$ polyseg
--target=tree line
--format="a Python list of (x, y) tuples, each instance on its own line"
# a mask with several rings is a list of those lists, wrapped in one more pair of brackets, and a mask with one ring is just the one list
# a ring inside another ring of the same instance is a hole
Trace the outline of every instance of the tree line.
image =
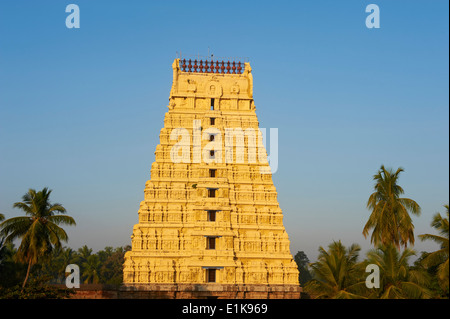
[[(69, 292), (64, 289), (52, 288), (51, 284), (65, 284), (66, 272), (66, 266), (70, 264), (76, 264), (80, 267), (81, 283), (104, 284), (118, 286), (122, 283), (124, 255), (126, 251), (130, 250), (131, 246), (113, 248), (107, 247), (95, 253), (86, 245), (76, 250), (62, 246), (62, 242), (68, 242), (67, 232), (60, 225), (76, 225), (75, 220), (70, 216), (66, 215), (66, 209), (59, 203), (50, 203), (51, 190), (45, 188), (40, 191), (31, 189), (22, 197), (22, 201), (14, 203), (13, 207), (18, 208), (25, 212), (27, 216), (14, 217), (4, 221), (0, 225), (0, 298), (12, 298), (67, 297)], [(21, 241), (17, 249), (12, 242), (17, 239)], [(0, 221), (4, 220), (4, 215), (0, 213)]]
[[(299, 269), (299, 281), (304, 291), (306, 297), (321, 299), (411, 299), (449, 298), (449, 205), (443, 205), (446, 211), (443, 217), (439, 212), (434, 215), (431, 224), (437, 234), (423, 234), (418, 236), (422, 240), (431, 240), (439, 244), (439, 249), (433, 252), (422, 252), (417, 260), (410, 266), (411, 256), (416, 256), (417, 252), (407, 246), (414, 244), (414, 227), (410, 213), (419, 216), (421, 212), (420, 206), (412, 199), (401, 197), (405, 190), (398, 184), (399, 174), (404, 171), (401, 167), (395, 172), (382, 166), (373, 178), (375, 182), (374, 191), (368, 199), (367, 206), (371, 213), (362, 233), (367, 238), (372, 230), (370, 238), (371, 242), (374, 246), (366, 255), (365, 259), (359, 260), (361, 247), (356, 243), (347, 248), (339, 241), (332, 242), (327, 249), (319, 246), (319, 254), (316, 262), (310, 263), (305, 253), (300, 250), (294, 257)], [(379, 272), (379, 280), (376, 287), (366, 282), (369, 274), (367, 270), (367, 265), (375, 265)]]
[[(327, 249), (320, 247), (317, 262), (310, 263), (305, 253), (300, 251), (294, 257), (299, 269), (299, 280), (307, 297), (332, 299), (371, 298), (399, 299), (410, 298), (449, 298), (449, 228), (448, 224), (449, 206), (444, 204), (447, 216), (435, 213), (431, 225), (438, 234), (419, 234), (420, 240), (432, 240), (439, 244), (439, 250), (432, 252), (423, 252), (411, 267), (409, 259), (417, 253), (407, 246), (414, 244), (414, 227), (410, 214), (420, 216), (421, 208), (414, 200), (402, 197), (404, 190), (398, 183), (399, 176), (403, 169), (391, 170), (382, 166), (373, 177), (375, 182), (374, 191), (369, 197), (367, 204), (370, 214), (369, 218), (362, 231), (365, 238), (369, 237), (374, 248), (368, 252), (365, 260), (359, 261), (361, 247), (356, 243), (347, 248), (339, 241), (331, 243)], [(4, 221), (4, 215), (0, 214), (0, 284), (0, 298), (50, 298), (67, 297), (68, 291), (60, 291), (48, 287), (48, 283), (65, 284), (65, 269), (68, 264), (77, 264), (80, 268), (82, 282), (116, 285), (122, 284), (124, 254), (131, 246), (114, 248), (108, 247), (94, 254), (90, 248), (83, 246), (76, 251), (61, 245), (69, 239), (62, 225), (76, 225), (75, 220), (66, 214), (66, 210), (60, 203), (50, 203), (51, 190), (45, 188), (40, 191), (31, 189), (22, 197), (22, 201), (14, 203), (13, 207), (25, 212), (26, 216), (14, 217)], [(375, 265), (379, 270), (379, 288), (368, 288), (366, 281), (368, 275), (366, 269), (368, 265)], [(13, 244), (16, 239), (20, 239), (20, 246), (16, 249)], [(31, 276), (32, 280), (27, 284)]]
[[(122, 284), (124, 256), (126, 251), (131, 250), (131, 246), (117, 247), (115, 248), (108, 246), (96, 253), (85, 245), (77, 250), (67, 247), (63, 247), (54, 249), (46, 262), (41, 262), (33, 266), (31, 273), (32, 277), (44, 280), (49, 284), (65, 284), (66, 276), (66, 266), (70, 264), (77, 264), (80, 268), (80, 283), (85, 284), (99, 284), (115, 286), (119, 286)], [(0, 287), (9, 288), (21, 284), (23, 287), (23, 278), (26, 277), (27, 269), (27, 265), (13, 257), (19, 252), (12, 243), (7, 243), (0, 249)]]

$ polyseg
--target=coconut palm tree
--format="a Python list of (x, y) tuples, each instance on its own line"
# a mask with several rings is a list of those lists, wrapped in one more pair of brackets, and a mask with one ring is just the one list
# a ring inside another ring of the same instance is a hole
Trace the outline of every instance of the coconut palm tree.
[(70, 264), (72, 260), (73, 260), (75, 255), (75, 251), (72, 249), (68, 247), (64, 247), (60, 256), (63, 262), (64, 267), (69, 264)]
[(84, 270), (83, 272), (84, 282), (85, 284), (90, 283), (99, 283), (100, 278), (99, 274), (101, 265), (98, 255), (94, 254), (96, 255), (90, 255), (87, 259), (82, 265)]
[(66, 247), (62, 247), (61, 249), (55, 249), (53, 252), (52, 263), (49, 267), (52, 273), (54, 279), (59, 283), (64, 283), (65, 279), (65, 272), (67, 265), (71, 264), (73, 259), (75, 255), (75, 251), (70, 248)]
[(307, 293), (318, 299), (324, 298), (333, 299), (348, 299), (365, 298), (359, 293), (366, 282), (361, 280), (366, 278), (362, 276), (363, 270), (357, 261), (360, 249), (359, 245), (353, 244), (347, 250), (340, 241), (329, 244), (329, 250), (327, 251), (320, 246), (319, 251), (318, 261), (310, 264), (313, 274), (313, 279), (306, 284), (304, 288)]
[(4, 215), (0, 213), (0, 221), (2, 221), (6, 218), (5, 217)]
[(432, 240), (440, 245), (440, 249), (434, 252), (430, 253), (424, 258), (422, 262), (425, 267), (430, 267), (439, 265), (437, 271), (437, 275), (440, 286), (445, 291), (449, 291), (449, 205), (445, 205), (447, 218), (442, 217), (440, 213), (436, 213), (433, 218), (431, 225), (433, 227), (438, 231), (441, 236), (431, 234), (427, 234), (419, 235), (419, 237), (422, 241), (427, 240)]
[(372, 294), (371, 297), (383, 299), (425, 299), (431, 297), (431, 293), (427, 288), (429, 284), (429, 277), (424, 271), (411, 269), (409, 266), (409, 258), (416, 253), (412, 250), (406, 247), (401, 254), (395, 245), (390, 244), (388, 245), (382, 245), (377, 248), (372, 250), (367, 253), (368, 260), (367, 263), (374, 264), (379, 267), (380, 279), (380, 289), (371, 289)]
[(414, 244), (414, 227), (410, 216), (408, 212), (418, 216), (420, 215), (420, 206), (412, 199), (399, 197), (404, 193), (403, 188), (398, 185), (399, 174), (405, 170), (399, 167), (395, 173), (391, 169), (387, 170), (383, 164), (376, 175), (374, 175), (375, 185), (375, 192), (371, 194), (367, 203), (367, 207), (372, 211), (368, 221), (364, 227), (363, 232), (364, 237), (367, 238), (370, 230), (373, 229), (371, 237), (371, 241), (375, 246), (393, 243), (399, 249), (402, 244), (406, 248), (408, 243)]
[(87, 261), (88, 257), (92, 255), (92, 251), (94, 251), (86, 245), (85, 245), (80, 248), (79, 248), (75, 254), (74, 262), (77, 264), (81, 265), (85, 262)]
[(51, 204), (49, 199), (51, 192), (47, 187), (39, 191), (30, 188), (27, 193), (22, 197), (22, 202), (17, 202), (13, 204), (13, 208), (18, 208), (24, 211), (27, 216), (15, 217), (6, 220), (0, 224), (1, 229), (0, 234), (6, 237), (5, 242), (12, 242), (14, 239), (21, 238), (21, 243), (16, 254), (17, 260), (28, 264), (27, 272), (22, 287), (25, 287), (30, 272), (31, 266), (48, 257), (55, 247), (61, 247), (61, 241), (67, 241), (68, 237), (64, 229), (58, 226), (61, 224), (72, 225), (76, 224), (74, 219), (67, 215), (61, 215), (67, 211), (60, 203)]

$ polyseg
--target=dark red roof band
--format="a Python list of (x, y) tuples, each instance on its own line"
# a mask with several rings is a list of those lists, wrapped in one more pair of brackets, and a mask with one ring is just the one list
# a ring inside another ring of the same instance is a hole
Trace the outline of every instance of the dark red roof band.
[(242, 74), (244, 69), (242, 62), (228, 61), (227, 62), (223, 61), (204, 60), (198, 60), (184, 59), (180, 61), (180, 67), (181, 71), (185, 72), (206, 73), (229, 74)]

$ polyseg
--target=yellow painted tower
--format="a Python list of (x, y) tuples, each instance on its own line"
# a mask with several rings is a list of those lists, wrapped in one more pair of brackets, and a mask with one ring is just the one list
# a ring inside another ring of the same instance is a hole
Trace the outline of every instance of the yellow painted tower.
[(253, 97), (253, 81), (250, 64), (238, 61), (184, 60), (176, 59), (173, 64), (173, 79), (168, 108), (160, 135), (160, 144), (156, 147), (155, 160), (151, 167), (151, 178), (145, 185), (145, 195), (139, 210), (139, 222), (133, 227), (132, 250), (126, 253), (124, 267), (124, 290), (153, 292), (153, 297), (168, 298), (199, 298), (208, 297), (231, 298), (299, 298), (300, 291), (297, 266), (292, 257), (288, 236), (283, 225), (283, 216), (277, 200), (277, 195), (257, 119)]

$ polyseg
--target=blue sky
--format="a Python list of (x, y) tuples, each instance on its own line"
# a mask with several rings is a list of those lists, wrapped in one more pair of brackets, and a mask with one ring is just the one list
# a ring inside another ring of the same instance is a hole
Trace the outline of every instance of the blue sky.
[[(68, 227), (69, 246), (76, 249), (85, 244), (97, 251), (107, 246), (128, 245), (150, 169), (167, 106), (172, 77), (171, 65), (178, 52), (206, 55), (209, 49), (217, 56), (249, 56), (254, 78), (254, 97), (261, 128), (279, 128), (279, 168), (273, 176), (293, 254), (302, 249), (312, 261), (316, 258), (318, 247), (340, 239), (346, 245), (358, 242), (366, 252), (371, 243), (360, 234), (369, 215), (365, 205), (373, 187), (372, 177), (381, 165), (404, 168), (399, 183), (405, 190), (405, 196), (415, 200), (422, 206), (422, 216), (413, 218), (417, 234), (433, 231), (429, 225), (435, 212), (445, 212), (442, 206), (449, 201), (449, 83), (448, 1), (229, 1), (225, 3), (206, 1), (173, 2), (157, 1), (2, 1), (0, 5), (0, 210), (7, 218), (23, 214), (11, 207), (30, 188), (40, 189), (47, 186), (53, 189), (52, 200), (63, 204), (78, 223), (76, 227)], [(381, 29), (366, 29), (366, 5), (376, 3), (380, 9)], [(72, 2), (80, 7), (80, 29), (67, 29), (65, 7)], [(435, 244), (416, 241), (417, 251), (436, 249)]]

